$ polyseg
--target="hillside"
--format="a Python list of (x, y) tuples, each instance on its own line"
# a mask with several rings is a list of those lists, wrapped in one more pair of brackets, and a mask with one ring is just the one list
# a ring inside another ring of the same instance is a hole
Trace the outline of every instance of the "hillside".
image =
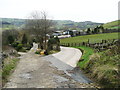
[[(54, 20), (54, 21), (56, 24), (56, 28), (59, 29), (69, 29), (67, 28), (72, 29), (78, 29), (78, 30), (82, 29), (93, 28), (99, 25), (104, 24), (102, 23), (98, 23), (89, 21), (81, 22), (76, 22), (69, 20)], [(21, 27), (25, 24), (25, 20), (27, 19), (22, 19), (8, 18), (2, 18), (2, 25), (4, 29), (6, 29), (14, 27)]]
[(55, 20), (55, 21), (57, 24), (57, 28), (59, 29), (63, 28), (67, 29), (67, 28), (71, 29), (75, 29), (79, 30), (82, 29), (93, 28), (99, 25), (104, 24), (102, 23), (98, 23), (89, 21), (81, 22), (76, 22), (68, 20)]
[(116, 21), (109, 22), (103, 25), (104, 28), (112, 29), (116, 29), (120, 28), (120, 24), (119, 26), (120, 20), (116, 20)]
[(22, 27), (25, 23), (25, 19), (21, 19), (7, 18), (2, 18), (2, 28), (5, 29), (17, 28)]

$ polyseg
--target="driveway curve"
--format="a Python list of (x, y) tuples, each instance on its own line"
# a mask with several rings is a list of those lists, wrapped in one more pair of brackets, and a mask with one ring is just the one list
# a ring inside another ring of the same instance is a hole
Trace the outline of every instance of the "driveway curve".
[(76, 67), (77, 63), (81, 57), (82, 56), (82, 52), (79, 50), (75, 48), (65, 47), (61, 47), (61, 51), (55, 54), (53, 54), (54, 57), (67, 64), (73, 67)]
[(69, 47), (60, 47), (61, 49), (61, 51), (55, 54), (49, 55), (41, 58), (44, 60), (48, 60), (47, 61), (51, 62), (51, 66), (54, 67), (55, 67), (59, 70), (62, 70), (63, 71), (69, 76), (75, 80), (81, 83), (92, 83), (92, 81), (85, 76), (79, 68), (76, 68), (77, 63), (81, 57), (82, 56), (82, 52), (78, 49)]
[(96, 84), (92, 83), (91, 82), (89, 79), (84, 76), (80, 70), (75, 68), (76, 64), (80, 58), (82, 54), (78, 49), (71, 48), (65, 47), (61, 47), (61, 51), (55, 54), (49, 55), (48, 56), (44, 56), (36, 55), (35, 52), (38, 47), (38, 45), (34, 43), (33, 46), (33, 47), (29, 52), (25, 54), (26, 53), (21, 53), (20, 61), (19, 62), (15, 70), (11, 76), (10, 76), (8, 81), (5, 85), (4, 88), (91, 88), (96, 87)]

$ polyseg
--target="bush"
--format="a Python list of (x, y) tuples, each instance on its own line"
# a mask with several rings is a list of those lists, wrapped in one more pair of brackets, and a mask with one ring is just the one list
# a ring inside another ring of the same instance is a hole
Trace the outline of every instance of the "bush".
[(40, 54), (41, 50), (42, 49), (36, 49), (38, 50), (34, 53), (36, 54)]
[[(17, 41), (13, 43), (12, 42), (12, 47), (14, 47), (17, 51), (26, 52), (26, 50), (30, 50), (32, 48), (32, 44), (21, 44), (21, 43)], [(24, 47), (24, 48), (23, 49), (23, 47)]]
[[(48, 50), (47, 48), (49, 54), (49, 51), (54, 49), (55, 50), (61, 51), (60, 50), (60, 41), (58, 37), (54, 37), (56, 38), (50, 38), (48, 42)], [(56, 48), (52, 48), (55, 46), (56, 46)]]
[(22, 38), (22, 44), (27, 44), (28, 39), (27, 38), (26, 34), (24, 34)]
[(16, 41), (17, 42), (12, 43), (12, 47), (15, 47), (13, 48), (17, 47), (20, 42)]
[(53, 38), (51, 38), (50, 40), (49, 38), (48, 45), (52, 44), (56, 44), (57, 42), (57, 40)]
[(9, 44), (12, 44), (14, 41), (14, 39), (12, 35), (10, 35), (9, 37), (8, 35), (8, 40)]
[(35, 52), (35, 54), (41, 54), (39, 52)]
[(21, 52), (26, 52), (26, 49), (24, 48), (22, 48), (18, 51)]
[(32, 47), (32, 45), (28, 44), (26, 46), (26, 50), (30, 50)]
[(18, 46), (16, 48), (17, 52), (18, 51), (23, 48), (23, 44), (18, 44)]

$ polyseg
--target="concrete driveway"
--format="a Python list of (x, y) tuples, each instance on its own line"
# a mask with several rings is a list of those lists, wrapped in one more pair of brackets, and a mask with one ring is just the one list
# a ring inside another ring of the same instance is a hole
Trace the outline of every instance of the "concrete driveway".
[(61, 51), (59, 53), (53, 54), (54, 57), (67, 64), (73, 67), (76, 67), (77, 63), (81, 57), (82, 56), (82, 52), (79, 50), (74, 48), (66, 47), (61, 47)]
[(75, 80), (81, 83), (92, 83), (92, 81), (88, 79), (85, 75), (83, 75), (81, 70), (79, 69), (74, 68), (76, 67), (77, 63), (81, 57), (82, 55), (82, 53), (79, 49), (67, 47), (61, 47), (61, 51), (55, 54), (49, 55), (41, 58), (44, 60), (48, 60), (47, 61), (51, 62), (51, 66), (54, 67), (55, 67), (59, 70), (62, 70), (63, 71), (69, 76)]
[(11, 76), (9, 77), (8, 81), (5, 85), (4, 88), (92, 88), (97, 86), (89, 80), (89, 79), (84, 76), (80, 70), (81, 69), (76, 70), (75, 67), (77, 62), (81, 56), (82, 53), (77, 49), (73, 48), (63, 47), (61, 47), (61, 51), (58, 53), (46, 56), (44, 56), (36, 55), (35, 52), (38, 46), (38, 45), (34, 43), (33, 48), (27, 53), (22, 55), (18, 64), (15, 70)]

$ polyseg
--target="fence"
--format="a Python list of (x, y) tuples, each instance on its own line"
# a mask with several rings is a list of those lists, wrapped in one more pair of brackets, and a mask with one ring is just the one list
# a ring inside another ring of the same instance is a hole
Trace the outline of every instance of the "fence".
[(90, 42), (89, 38), (87, 42), (77, 43), (61, 43), (61, 46), (72, 47), (78, 47), (83, 46), (90, 47), (95, 49), (99, 49), (97, 50), (100, 51), (110, 48), (108, 47), (111, 46), (115, 44), (118, 40), (116, 39), (105, 40), (101, 40), (101, 42), (97, 43), (90, 43), (89, 40)]

